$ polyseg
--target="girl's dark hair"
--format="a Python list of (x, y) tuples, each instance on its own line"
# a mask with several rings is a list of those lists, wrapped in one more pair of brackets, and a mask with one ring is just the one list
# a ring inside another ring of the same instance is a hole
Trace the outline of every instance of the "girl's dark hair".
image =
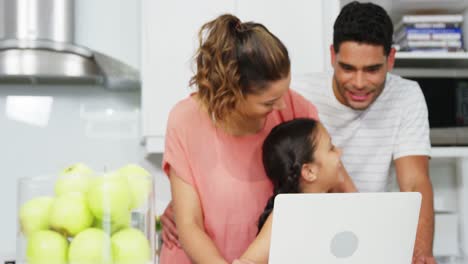
[(270, 82), (279, 80), (288, 77), (290, 70), (290, 61), (287, 49), (280, 40), (261, 24), (250, 22), (243, 23), (236, 16), (225, 14), (203, 25), (199, 33), (199, 48), (195, 56), (197, 69), (195, 74), (190, 81), (190, 85), (197, 87), (200, 101), (207, 109), (209, 114), (217, 120), (226, 120), (229, 114), (235, 109), (237, 105), (247, 94), (263, 92)]
[(361, 43), (383, 46), (385, 54), (387, 56), (390, 52), (392, 43), (393, 25), (388, 13), (380, 6), (372, 3), (362, 3), (354, 1), (343, 7), (334, 24), (333, 43), (335, 53), (339, 52), (340, 45), (344, 42), (349, 41), (353, 41)]
[(278, 193), (300, 193), (299, 180), (301, 176), (302, 165), (314, 161), (314, 154), (316, 147), (316, 137), (318, 130), (318, 122), (312, 119), (301, 118), (285, 122), (274, 127), (263, 143), (262, 150), (263, 165), (268, 178), (272, 181), (274, 189), (273, 194), (266, 204), (266, 207), (259, 219), (258, 226), (259, 232), (273, 208), (274, 199)]

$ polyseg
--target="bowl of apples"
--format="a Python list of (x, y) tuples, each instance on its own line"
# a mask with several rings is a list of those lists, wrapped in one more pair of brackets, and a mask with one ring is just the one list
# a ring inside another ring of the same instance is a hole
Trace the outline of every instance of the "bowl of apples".
[(145, 264), (154, 263), (155, 249), (154, 189), (152, 175), (140, 166), (135, 164), (128, 164), (114, 171), (99, 173), (95, 172), (83, 163), (76, 163), (66, 168), (56, 176), (44, 177), (23, 178), (18, 181), (18, 221), (17, 244), (17, 263), (32, 264)]

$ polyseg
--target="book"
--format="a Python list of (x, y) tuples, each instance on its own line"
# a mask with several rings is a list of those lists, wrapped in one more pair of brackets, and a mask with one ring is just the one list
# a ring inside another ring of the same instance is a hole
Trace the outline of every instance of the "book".
[(459, 14), (441, 14), (439, 15), (404, 15), (402, 18), (401, 23), (405, 24), (424, 23), (435, 23), (433, 22), (442, 23), (459, 23), (463, 22), (463, 15)]
[(417, 40), (413, 41), (405, 40), (400, 43), (399, 42), (400, 50), (405, 51), (421, 50), (444, 49), (448, 51), (458, 51), (463, 50), (463, 44), (461, 40)]
[(397, 31), (403, 27), (426, 28), (435, 28), (460, 27), (463, 20), (463, 15), (459, 14), (441, 14), (439, 15), (404, 15), (399, 22), (395, 26), (395, 31)]
[(395, 33), (394, 38), (394, 42), (399, 42), (405, 39), (410, 40), (462, 40), (462, 28), (403, 28), (403, 29)]
[(417, 48), (426, 47), (444, 47), (457, 48), (461, 48), (462, 46), (462, 41), (458, 40), (433, 40), (427, 41), (418, 40), (414, 41), (407, 41), (402, 43), (402, 46), (411, 47), (419, 47)]
[(439, 22), (436, 22), (432, 23), (419, 23), (401, 24), (402, 25), (398, 28), (395, 28), (395, 31), (398, 31), (402, 29), (403, 28), (412, 28), (416, 29), (433, 28), (461, 28), (462, 24), (463, 23), (452, 23), (444, 22), (446, 23)]

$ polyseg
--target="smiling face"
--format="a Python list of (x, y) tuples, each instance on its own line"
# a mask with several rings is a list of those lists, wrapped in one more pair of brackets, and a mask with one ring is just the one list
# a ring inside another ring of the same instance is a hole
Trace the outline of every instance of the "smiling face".
[(243, 116), (252, 119), (261, 119), (265, 118), (268, 114), (275, 110), (281, 110), (285, 108), (286, 104), (284, 100), (284, 96), (288, 90), (290, 86), (291, 78), (289, 74), (287, 77), (279, 80), (270, 82), (266, 89), (262, 90), (262, 92), (255, 94), (248, 94), (243, 101), (240, 102), (237, 109)]
[(343, 181), (341, 174), (341, 159), (342, 150), (334, 146), (326, 129), (320, 124), (317, 127), (318, 130), (315, 135), (315, 137), (311, 143), (314, 150), (311, 158), (311, 162), (302, 165), (301, 176), (302, 176), (301, 187), (301, 192), (306, 193), (310, 193), (327, 192)]
[(340, 172), (340, 168), (341, 164), (340, 160), (342, 152), (341, 149), (334, 146), (328, 133), (326, 129), (320, 124), (319, 127), (319, 131), (316, 137), (318, 143), (315, 150), (314, 154), (314, 160), (313, 164), (315, 164), (317, 169), (317, 180), (316, 182), (328, 188), (331, 188), (337, 185), (341, 181)]
[(391, 50), (388, 56), (385, 55), (383, 46), (348, 41), (341, 44), (338, 53), (335, 53), (333, 46), (330, 47), (332, 64), (334, 71), (333, 91), (338, 101), (344, 105), (356, 110), (365, 110), (373, 103), (382, 92), (385, 86), (386, 74), (393, 69), (394, 62), (395, 50)]

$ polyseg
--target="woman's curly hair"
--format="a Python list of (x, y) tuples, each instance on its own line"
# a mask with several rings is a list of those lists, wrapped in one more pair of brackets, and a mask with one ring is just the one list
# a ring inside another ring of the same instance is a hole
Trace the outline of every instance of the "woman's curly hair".
[(202, 104), (207, 109), (209, 114), (216, 120), (225, 121), (236, 108), (237, 104), (249, 94), (262, 92), (270, 82), (279, 80), (288, 76), (290, 71), (290, 62), (287, 49), (280, 40), (261, 24), (250, 22), (242, 23), (236, 16), (225, 14), (203, 25), (199, 33), (199, 49), (195, 55), (196, 71), (189, 84), (196, 87), (198, 91), (198, 96)]

